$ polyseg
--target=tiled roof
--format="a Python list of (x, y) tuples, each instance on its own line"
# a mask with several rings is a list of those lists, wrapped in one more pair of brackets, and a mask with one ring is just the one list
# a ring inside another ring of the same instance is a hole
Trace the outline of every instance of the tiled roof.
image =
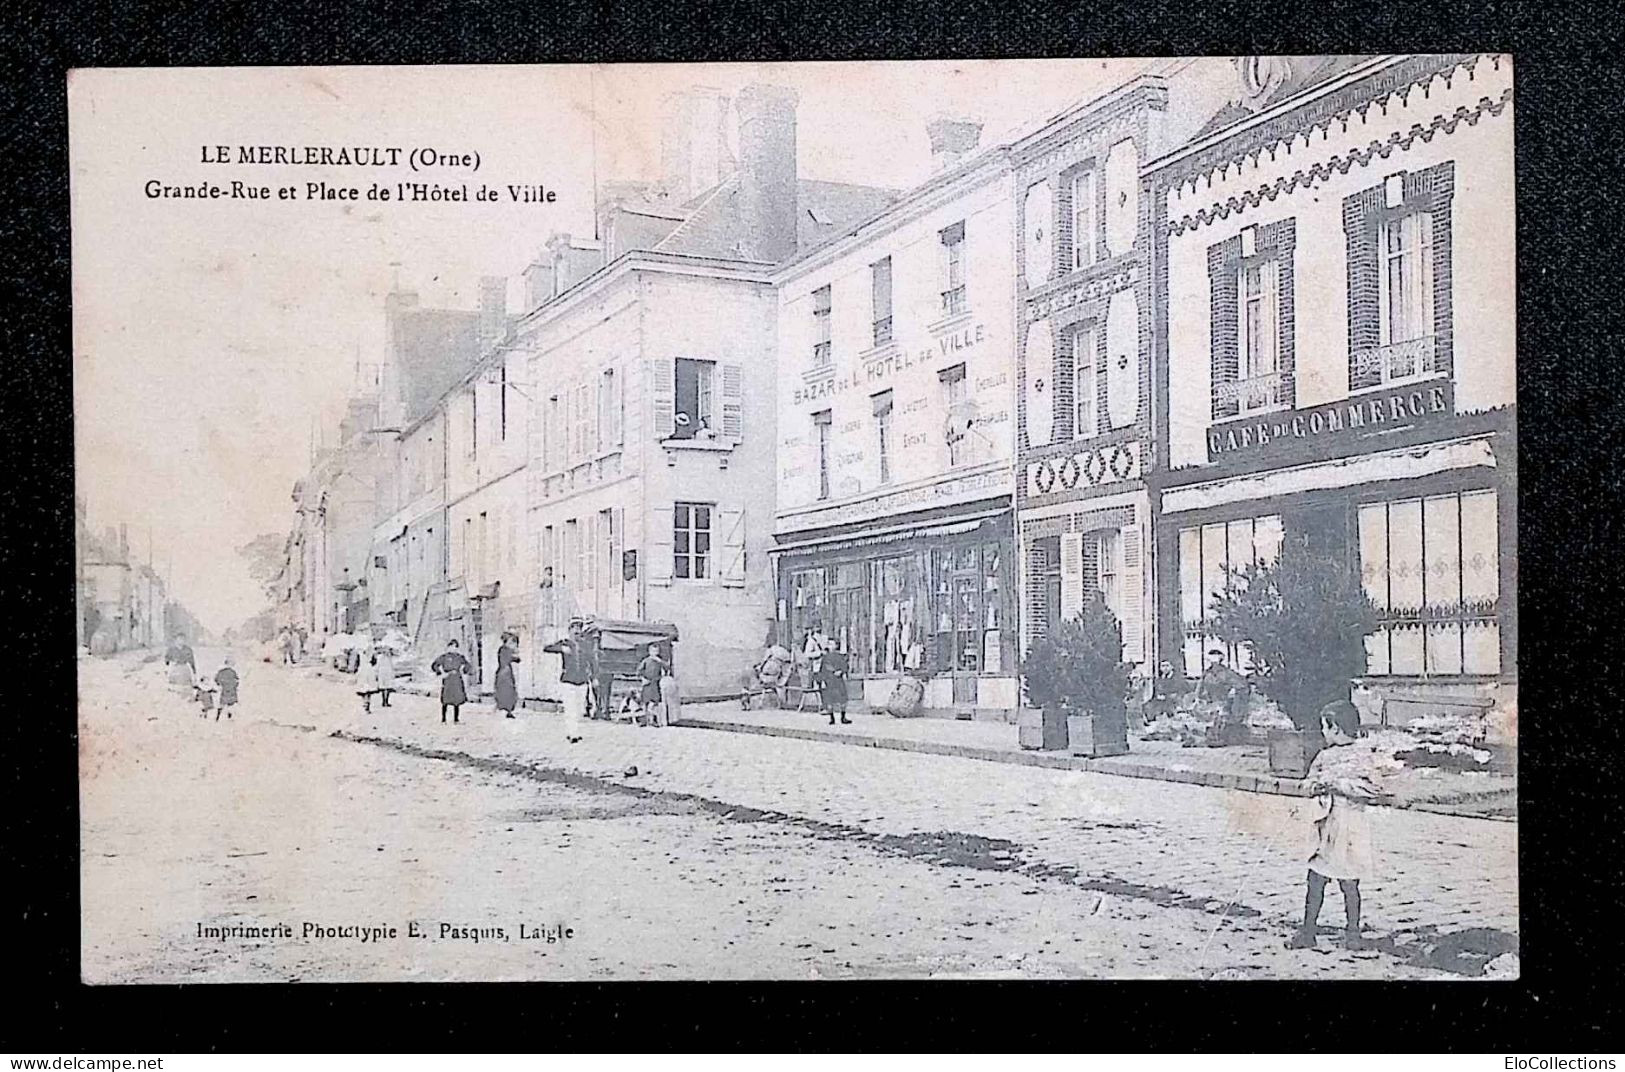
[[(899, 191), (862, 185), (802, 179), (798, 184), (797, 217), (797, 255), (802, 255), (842, 235), (881, 211), (900, 197)], [(749, 247), (739, 204), (739, 182), (736, 174), (689, 203), (693, 207), (687, 219), (651, 248), (664, 252), (723, 258), (740, 258)]]

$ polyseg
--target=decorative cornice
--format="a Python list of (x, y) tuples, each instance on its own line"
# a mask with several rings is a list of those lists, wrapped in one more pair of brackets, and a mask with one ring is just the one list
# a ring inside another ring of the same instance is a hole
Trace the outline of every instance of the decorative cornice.
[(1398, 94), (1403, 99), (1413, 88), (1443, 76), (1446, 87), (1462, 72), (1471, 81), (1480, 62), (1488, 62), (1495, 71), (1501, 69), (1500, 55), (1464, 54), (1410, 56), (1392, 65), (1362, 74), (1328, 92), (1310, 90), (1300, 102), (1290, 98), (1271, 107), (1282, 109), (1261, 122), (1213, 134), (1199, 148), (1183, 150), (1148, 164), (1142, 173), (1156, 189), (1164, 190), (1188, 183), (1279, 147), (1318, 128), (1329, 129), (1333, 123), (1344, 122), (1357, 113), (1362, 114), (1378, 101)]
[(1116, 265), (1113, 269), (1083, 280), (1052, 285), (1051, 289), (1027, 300), (1026, 305), (1028, 320), (1039, 320), (1080, 303), (1101, 299), (1122, 290), (1130, 289), (1138, 283), (1141, 275), (1141, 266), (1139, 259), (1130, 254), (1125, 256), (1126, 263)]
[(1366, 167), (1375, 157), (1387, 158), (1396, 151), (1405, 152), (1419, 139), (1425, 143), (1441, 132), (1451, 135), (1464, 120), (1471, 127), (1486, 115), (1499, 117), (1512, 100), (1513, 90), (1509, 85), (1497, 99), (1483, 98), (1472, 109), (1462, 106), (1449, 115), (1438, 115), (1425, 127), (1417, 123), (1403, 134), (1395, 130), (1386, 140), (1377, 140), (1343, 155), (1278, 178), (1272, 183), (1229, 198), (1223, 203), (1196, 211), (1164, 225), (1167, 234), (1176, 235), (1276, 199), (1280, 195), (1331, 177), (1334, 173), (1345, 174), (1354, 166)]

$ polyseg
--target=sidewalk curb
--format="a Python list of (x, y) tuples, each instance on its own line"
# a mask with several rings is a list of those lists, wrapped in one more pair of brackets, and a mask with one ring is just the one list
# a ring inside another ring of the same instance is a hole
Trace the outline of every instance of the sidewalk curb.
[[(1185, 771), (1127, 763), (1115, 757), (1094, 758), (1049, 752), (1008, 750), (899, 738), (887, 738), (791, 726), (771, 726), (684, 715), (672, 724), (676, 726), (734, 733), (751, 734), (943, 756), (1015, 765), (1084, 771), (1125, 777), (1197, 785), (1270, 795), (1304, 798), (1312, 795), (1300, 781), (1269, 776), (1208, 771)], [(1516, 818), (1491, 815), (1460, 806), (1421, 801), (1390, 805), (1401, 810), (1415, 810), (1489, 821), (1516, 822)]]

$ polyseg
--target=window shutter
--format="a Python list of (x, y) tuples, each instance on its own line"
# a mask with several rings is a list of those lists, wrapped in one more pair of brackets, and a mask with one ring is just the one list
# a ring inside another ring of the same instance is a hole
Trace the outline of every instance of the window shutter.
[(1121, 582), (1121, 619), (1124, 662), (1137, 663), (1145, 661), (1144, 622), (1142, 587), (1142, 558), (1140, 532), (1137, 526), (1131, 525), (1121, 529), (1123, 564)]
[(1045, 547), (1035, 544), (1028, 547), (1025, 596), (1026, 618), (1024, 634), (1028, 645), (1046, 635), (1048, 631), (1047, 610), (1047, 596), (1048, 558)]
[(746, 580), (746, 564), (744, 512), (741, 508), (721, 509), (716, 513), (722, 536), (720, 569), (717, 574), (724, 587), (744, 587)]
[(582, 566), (584, 574), (582, 581), (584, 604), (597, 607), (596, 591), (598, 584), (598, 517), (596, 513), (589, 513), (583, 517), (582, 524), (583, 531)]
[(1061, 570), (1060, 614), (1063, 620), (1071, 619), (1080, 612), (1084, 600), (1083, 534), (1069, 532), (1062, 535), (1060, 540)]
[(1212, 395), (1212, 419), (1218, 421), (1239, 415), (1239, 401), (1236, 397), (1221, 398), (1221, 386), (1235, 383), (1239, 376), (1239, 282), (1238, 275), (1241, 253), (1241, 237), (1237, 236), (1209, 247), (1208, 252), (1211, 303), (1210, 336)]
[(648, 391), (652, 400), (653, 422), (652, 437), (657, 440), (664, 440), (672, 435), (674, 424), (674, 404), (675, 370), (674, 360), (667, 358), (654, 358), (647, 361)]
[(610, 602), (611, 614), (624, 617), (626, 613), (623, 601), (625, 594), (624, 558), (628, 543), (624, 508), (617, 507), (613, 509), (612, 521), (613, 529), (616, 536), (611, 551), (612, 557), (609, 587), (616, 597)]
[(1371, 387), (1381, 382), (1381, 363), (1369, 362), (1365, 371), (1357, 370), (1354, 356), (1360, 351), (1378, 347), (1380, 340), (1380, 281), (1379, 232), (1385, 188), (1380, 184), (1346, 197), (1343, 202), (1343, 221), (1347, 251), (1349, 381), (1350, 391)]
[(625, 393), (624, 376), (617, 370), (612, 370), (611, 411), (611, 444), (618, 447), (624, 443)]
[(726, 363), (721, 366), (722, 380), (721, 436), (737, 440), (742, 439), (742, 367), (736, 363)]
[(655, 506), (647, 520), (647, 530), (649, 534), (649, 545), (640, 559), (640, 568), (651, 585), (668, 586), (672, 585), (673, 561), (673, 532), (674, 516), (672, 506)]
[(580, 423), (580, 453), (583, 459), (589, 457), (594, 453), (596, 445), (596, 413), (591, 394), (591, 386), (584, 382), (577, 386), (578, 408)]

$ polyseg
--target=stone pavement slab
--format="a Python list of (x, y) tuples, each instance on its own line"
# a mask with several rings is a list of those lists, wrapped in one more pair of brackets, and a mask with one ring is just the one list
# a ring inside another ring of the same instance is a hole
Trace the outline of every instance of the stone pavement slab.
[[(661, 730), (598, 722), (569, 726), (556, 712), (527, 710), (511, 721), (482, 706), (465, 706), (463, 724), (441, 726), (434, 701), (409, 695), (366, 716), (338, 681), (307, 680), (285, 690), (275, 719), (451, 762), (491, 762), (689, 798), (744, 820), (799, 824), (816, 835), (885, 846), (919, 844), (943, 865), (1007, 870), (1096, 892), (1100, 911), (1160, 909), (1210, 921), (1215, 951), (1230, 941), (1250, 950), (1274, 949), (1301, 910), (1305, 864), (1313, 843), (1312, 801), (1288, 796), (1026, 763), (989, 763), (976, 758), (818, 739), (788, 740), (759, 733), (729, 733), (679, 726)], [(1369, 930), (1404, 958), (1385, 957), (1395, 967), (1435, 956), (1449, 964), (1457, 947), (1515, 942), (1518, 927), (1517, 824), (1379, 807), (1371, 810), (1379, 873), (1362, 884)], [(1169, 976), (1205, 975), (1221, 962), (1191, 948), (1165, 964)], [(1342, 922), (1336, 894), (1329, 896), (1322, 924)], [(1302, 965), (1275, 964), (1269, 971), (1293, 975)], [(968, 723), (973, 734), (1011, 728)], [(924, 720), (895, 720), (913, 729)]]
[[(948, 756), (1028, 766), (1076, 770), (1293, 797), (1309, 796), (1301, 780), (1270, 775), (1265, 745), (1245, 745), (1216, 748), (1185, 748), (1175, 742), (1132, 740), (1127, 755), (1096, 758), (1020, 748), (1014, 724), (932, 718), (899, 719), (888, 715), (851, 714), (851, 725), (830, 725), (824, 715), (772, 709), (743, 710), (737, 703), (684, 704), (679, 723), (689, 727)], [(1470, 774), (1429, 774), (1413, 780), (1421, 785), (1396, 801), (1396, 806), (1442, 813), (1511, 820), (1516, 817), (1516, 781), (1511, 777)]]

